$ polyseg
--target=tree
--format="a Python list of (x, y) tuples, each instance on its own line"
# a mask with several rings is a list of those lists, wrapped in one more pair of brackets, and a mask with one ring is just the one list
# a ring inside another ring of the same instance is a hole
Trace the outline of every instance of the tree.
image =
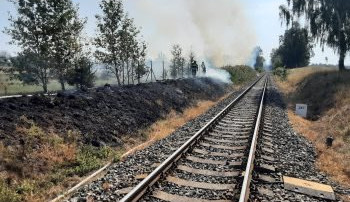
[(135, 75), (135, 76), (137, 80), (139, 84), (140, 82), (141, 77), (147, 73), (146, 66), (146, 54), (147, 46), (145, 42), (141, 42), (141, 44), (139, 46), (138, 50), (136, 54), (136, 58), (137, 58), (135, 62), (136, 62)]
[(133, 83), (136, 74), (139, 82), (141, 76), (145, 75), (145, 68), (146, 44), (142, 41), (140, 41), (139, 36), (140, 31), (134, 24), (134, 20), (127, 15), (129, 14), (124, 14), (122, 0), (102, 0), (100, 6), (103, 12), (103, 16), (96, 16), (98, 23), (98, 35), (95, 39), (95, 45), (97, 49), (95, 53), (95, 58), (106, 66), (106, 69), (113, 73), (116, 77), (119, 85), (126, 83), (126, 78), (128, 84)]
[(44, 92), (48, 92), (47, 86), (49, 82), (49, 65), (47, 61), (38, 54), (30, 52), (20, 52), (17, 57), (15, 57), (11, 58), (11, 62), (12, 68), (9, 69), (11, 76), (12, 79), (17, 79), (21, 81), (26, 84), (37, 85), (41, 85), (43, 88)]
[(52, 65), (53, 71), (57, 77), (61, 85), (62, 90), (65, 90), (65, 85), (67, 74), (69, 70), (74, 68), (74, 60), (75, 54), (81, 53), (81, 46), (80, 38), (84, 25), (86, 21), (78, 18), (78, 11), (77, 7), (74, 7), (71, 0), (47, 0), (51, 12), (52, 12), (50, 21), (52, 24), (52, 31), (50, 35), (51, 40), (52, 44), (50, 48), (50, 57), (52, 57)]
[[(33, 59), (27, 67), (23, 64), (17, 62), (14, 68), (18, 69), (22, 72), (14, 76), (17, 77), (23, 76), (28, 77), (27, 73), (34, 74), (39, 73), (42, 75), (31, 75), (30, 78), (38, 78), (45, 92), (47, 90), (48, 78), (43, 78), (44, 75), (49, 77), (50, 73), (55, 73), (61, 84), (63, 91), (64, 89), (65, 75), (67, 71), (72, 65), (72, 59), (80, 47), (79, 38), (85, 21), (78, 19), (77, 8), (73, 4), (71, 0), (63, 0), (59, 1), (53, 0), (43, 0), (39, 1), (35, 0), (9, 0), (16, 5), (18, 15), (16, 17), (10, 16), (11, 28), (6, 28), (5, 32), (9, 34), (12, 38), (12, 43), (16, 44), (22, 48), (22, 52), (17, 60), (29, 60), (33, 55)], [(25, 83), (28, 79), (20, 79)], [(47, 65), (43, 68), (41, 65)], [(23, 66), (17, 66), (21, 64)], [(15, 73), (17, 71), (11, 71)]]
[(1, 51), (0, 54), (0, 72), (1, 70), (1, 66), (8, 66), (10, 62), (11, 55), (5, 51)]
[(120, 41), (120, 28), (122, 20), (124, 14), (122, 0), (101, 0), (100, 7), (104, 14), (96, 16), (98, 22), (97, 26), (98, 28), (98, 32), (97, 36), (94, 40), (94, 43), (97, 49), (95, 53), (97, 60), (104, 64), (106, 68), (114, 74), (117, 79), (118, 84), (121, 85), (120, 75), (122, 66), (121, 56)]
[(183, 77), (183, 73), (185, 63), (185, 59), (182, 54), (182, 49), (180, 45), (178, 44), (176, 44), (172, 46), (172, 48), (171, 52), (172, 56), (170, 68), (170, 73), (173, 78), (177, 78), (181, 73)]
[(265, 60), (263, 56), (263, 52), (261, 48), (259, 46), (257, 49), (257, 54), (256, 61), (254, 66), (255, 70), (259, 71), (260, 72), (262, 71), (264, 64)]
[(278, 51), (278, 49), (272, 49), (271, 56), (270, 54), (271, 60), (271, 64), (274, 69), (280, 67), (284, 67), (285, 65), (283, 63), (281, 54)]
[(22, 48), (22, 52), (13, 60), (15, 70), (10, 71), (14, 73), (18, 72), (14, 77), (17, 77), (24, 82), (27, 83), (41, 84), (45, 93), (47, 92), (47, 88), (49, 72), (49, 64), (51, 59), (49, 54), (50, 44), (50, 32), (52, 32), (52, 26), (49, 6), (45, 0), (41, 1), (33, 0), (9, 0), (16, 5), (17, 11), (17, 17), (11, 16), (9, 19), (11, 23), (9, 28), (5, 28), (5, 33), (9, 34), (12, 38), (11, 43), (17, 45)]
[(294, 22), (291, 28), (287, 30), (283, 36), (280, 36), (280, 44), (279, 48), (274, 50), (271, 56), (271, 60), (274, 67), (284, 67), (291, 68), (307, 66), (313, 53), (312, 49), (313, 47), (311, 43), (312, 39), (309, 36), (307, 28), (301, 28), (298, 22)]
[(74, 62), (74, 67), (73, 69), (69, 69), (67, 73), (67, 81), (69, 85), (76, 85), (78, 88), (83, 89), (86, 87), (88, 88), (93, 87), (95, 78), (95, 72), (93, 72), (93, 63), (90, 58), (86, 55), (80, 55)]
[[(140, 32), (134, 25), (133, 19), (129, 18), (128, 15), (125, 15), (122, 21), (122, 24), (120, 32), (120, 45), (121, 53), (120, 58), (122, 62), (123, 66), (122, 73), (123, 71), (123, 85), (125, 82), (124, 76), (125, 76), (124, 70), (126, 70), (126, 73), (127, 81), (129, 85), (130, 83), (130, 79), (131, 79), (133, 83), (134, 73), (134, 67), (137, 61), (139, 54), (140, 49), (138, 40), (137, 42), (137, 37)], [(125, 63), (126, 65), (126, 69), (125, 68)], [(131, 68), (130, 66), (131, 63)]]
[(345, 69), (344, 61), (347, 53), (350, 49), (350, 1), (348, 0), (287, 0), (288, 6), (282, 5), (280, 8), (280, 15), (285, 21), (287, 25), (294, 21), (294, 18), (298, 18), (304, 14), (306, 21), (309, 25), (310, 30), (312, 37), (318, 41), (322, 46), (327, 45), (335, 50), (339, 55), (339, 68), (341, 71)]
[(191, 77), (192, 76), (192, 72), (191, 67), (192, 64), (195, 60), (195, 54), (191, 48), (189, 55), (189, 59), (188, 57), (189, 61), (188, 59), (187, 69), (186, 74), (187, 72), (187, 77)]

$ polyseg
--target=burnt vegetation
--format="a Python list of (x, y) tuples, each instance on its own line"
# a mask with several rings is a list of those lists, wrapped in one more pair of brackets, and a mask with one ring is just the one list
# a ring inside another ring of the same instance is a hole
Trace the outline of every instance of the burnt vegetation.
[[(119, 159), (120, 154), (111, 148), (119, 148), (118, 152), (122, 151), (126, 139), (138, 139), (146, 138), (142, 131), (158, 120), (165, 117), (172, 112), (179, 113), (191, 105), (195, 105), (198, 100), (215, 100), (224, 95), (227, 89), (227, 85), (219, 81), (207, 78), (199, 79), (170, 80), (163, 82), (124, 86), (107, 86), (88, 91), (73, 94), (69, 93), (60, 93), (55, 96), (37, 96), (6, 99), (0, 101), (0, 172), (6, 172), (5, 177), (0, 178), (0, 193), (12, 194), (9, 200), (0, 196), (0, 200), (12, 201), (31, 200), (30, 196), (37, 200), (42, 200), (55, 195), (62, 189), (56, 186), (70, 187), (80, 179), (75, 176), (83, 176), (99, 167), (108, 160)], [(17, 192), (25, 183), (30, 183), (30, 189)]]

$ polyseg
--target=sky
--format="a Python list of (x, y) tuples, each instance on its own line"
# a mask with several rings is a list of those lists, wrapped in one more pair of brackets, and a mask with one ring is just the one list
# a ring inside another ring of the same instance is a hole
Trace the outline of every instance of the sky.
[[(206, 57), (212, 57), (213, 60), (218, 60), (223, 61), (219, 64), (236, 62), (241, 63), (245, 60), (249, 60), (248, 56), (255, 46), (260, 46), (264, 52), (265, 58), (269, 59), (271, 50), (278, 47), (279, 43), (279, 36), (283, 34), (286, 28), (281, 22), (279, 15), (279, 5), (285, 4), (286, 0), (217, 0), (213, 4), (214, 0), (125, 0), (125, 9), (131, 17), (135, 19), (135, 24), (140, 27), (144, 40), (149, 44), (148, 57), (151, 59), (156, 57), (161, 52), (169, 53), (171, 45), (175, 43), (180, 43), (187, 52), (191, 49)], [(73, 0), (73, 2), (78, 4), (80, 16), (88, 19), (87, 23), (85, 27), (84, 33), (88, 38), (94, 37), (96, 32), (96, 24), (95, 15), (100, 13), (99, 5), (99, 0)], [(8, 18), (10, 13), (16, 15), (14, 6), (6, 0), (0, 0), (0, 51), (6, 51), (12, 54), (16, 54), (20, 49), (14, 45), (8, 44), (10, 37), (2, 32), (9, 24)], [(328, 57), (328, 64), (337, 64), (338, 57), (333, 50), (326, 47), (324, 51), (317, 44), (314, 49), (315, 55), (311, 60), (311, 63), (326, 63), (325, 57)], [(348, 56), (345, 64), (350, 65), (350, 57)], [(232, 51), (232, 53), (226, 57), (223, 53)], [(217, 36), (221, 35), (214, 40), (212, 36)], [(226, 21), (230, 26), (225, 26)]]

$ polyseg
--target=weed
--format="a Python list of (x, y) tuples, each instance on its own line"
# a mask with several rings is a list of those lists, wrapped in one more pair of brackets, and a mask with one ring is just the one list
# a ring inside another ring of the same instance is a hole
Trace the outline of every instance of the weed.
[(16, 192), (19, 194), (23, 194), (32, 193), (35, 189), (35, 184), (32, 182), (28, 180), (25, 180), (16, 188)]
[(5, 183), (1, 178), (0, 181), (0, 202), (17, 202), (21, 201), (21, 198), (19, 194), (14, 190), (8, 187), (7, 183)]
[(83, 146), (79, 151), (77, 155), (76, 162), (74, 162), (74, 167), (66, 170), (66, 175), (70, 176), (77, 175), (82, 176), (96, 169), (100, 168), (103, 162), (103, 160), (105, 160), (109, 158), (113, 155), (113, 150), (109, 147), (104, 147), (98, 148), (91, 146)]

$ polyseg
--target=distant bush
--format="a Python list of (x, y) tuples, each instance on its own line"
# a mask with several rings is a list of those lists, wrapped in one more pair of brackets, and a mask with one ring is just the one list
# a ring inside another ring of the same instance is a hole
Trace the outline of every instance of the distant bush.
[(288, 73), (287, 69), (284, 67), (279, 67), (275, 69), (274, 68), (273, 74), (277, 76), (282, 80), (285, 81), (287, 79)]
[(263, 67), (259, 67), (255, 69), (257, 70), (256, 71), (259, 73), (263, 73), (265, 71)]
[(232, 82), (235, 84), (243, 84), (247, 82), (251, 81), (256, 78), (257, 74), (257, 73), (255, 70), (248, 66), (242, 65), (239, 65), (235, 66), (226, 66), (222, 68), (224, 69), (230, 73)]

